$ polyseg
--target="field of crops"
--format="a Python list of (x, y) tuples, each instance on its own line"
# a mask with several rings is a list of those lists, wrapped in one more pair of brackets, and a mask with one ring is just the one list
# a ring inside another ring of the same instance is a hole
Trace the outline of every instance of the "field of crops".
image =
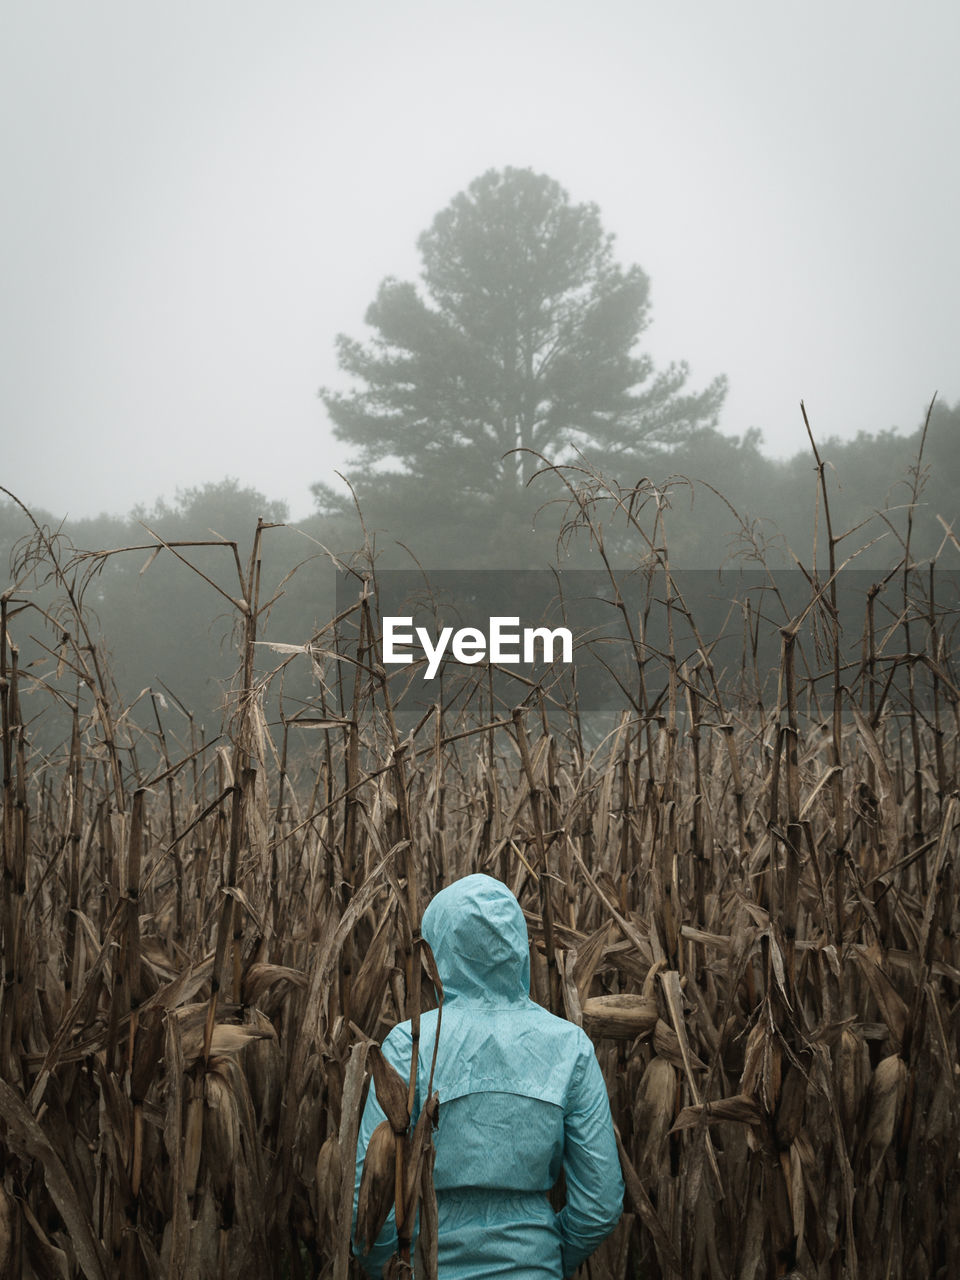
[[(313, 663), (317, 697), (282, 720), (272, 710), (258, 642), (260, 532), (235, 588), (239, 663), (228, 733), (207, 746), (188, 713), (155, 690), (140, 700), (139, 719), (118, 706), (79, 592), (90, 561), (72, 559), (38, 530), (32, 567), (53, 578), (45, 625), (26, 575), (2, 599), (0, 675), (3, 786), (0, 1039), (0, 1274), (6, 1277), (345, 1277), (358, 1274), (348, 1248), (355, 1134), (373, 1042), (434, 996), (416, 929), (425, 903), (445, 882), (479, 869), (500, 877), (516, 891), (529, 921), (534, 997), (592, 1034), (608, 1085), (628, 1192), (621, 1226), (582, 1271), (593, 1280), (960, 1276), (960, 955), (958, 951), (958, 680), (953, 617), (930, 590), (934, 575), (901, 567), (865, 603), (858, 661), (842, 660), (829, 606), (838, 578), (810, 580), (808, 617), (779, 619), (777, 669), (756, 671), (746, 655), (736, 683), (713, 669), (708, 636), (692, 651), (647, 654), (638, 639), (634, 705), (600, 722), (529, 693), (516, 707), (474, 699), (430, 708), (416, 720), (399, 711), (379, 661), (376, 579), (358, 580), (357, 601), (306, 646), (275, 660)], [(32, 635), (46, 638), (47, 664), (21, 671), (17, 649)], [(55, 746), (35, 746), (39, 707), (63, 728)], [(821, 619), (812, 643), (803, 626)]]

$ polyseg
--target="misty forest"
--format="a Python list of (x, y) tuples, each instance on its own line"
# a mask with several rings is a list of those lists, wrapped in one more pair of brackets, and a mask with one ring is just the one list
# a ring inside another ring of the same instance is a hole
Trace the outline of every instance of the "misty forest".
[[(640, 265), (623, 265), (599, 210), (529, 169), (484, 172), (439, 212), (418, 240), (420, 279), (385, 278), (367, 310), (365, 333), (338, 337), (339, 385), (319, 389), (317, 452), (290, 465), (312, 474), (315, 511), (293, 523), (283, 500), (224, 478), (122, 513), (71, 521), (0, 492), (3, 856), (0, 1060), (0, 1274), (13, 1277), (360, 1277), (350, 1246), (357, 1125), (375, 1050), (392, 1025), (444, 1001), (418, 930), (423, 907), (442, 885), (478, 869), (503, 879), (519, 897), (529, 927), (533, 997), (592, 1036), (610, 1097), (626, 1191), (620, 1225), (577, 1274), (590, 1280), (941, 1277), (960, 1275), (960, 973), (958, 863), (960, 409), (927, 394), (912, 424), (828, 439), (798, 402), (795, 457), (766, 457), (761, 430), (724, 431), (725, 376), (695, 387), (683, 362), (657, 367), (644, 350), (652, 287)], [(448, 570), (597, 571), (620, 623), (627, 665), (600, 711), (576, 688), (531, 680), (497, 685), (486, 665), (444, 675), (413, 707), (383, 662), (381, 577), (399, 568), (430, 576)], [(395, 1137), (399, 1172), (382, 1208), (410, 1227), (418, 1217), (417, 1275), (437, 1274), (429, 1140), (408, 1109)], [(323, 456), (324, 421), (352, 457), (341, 477)]]

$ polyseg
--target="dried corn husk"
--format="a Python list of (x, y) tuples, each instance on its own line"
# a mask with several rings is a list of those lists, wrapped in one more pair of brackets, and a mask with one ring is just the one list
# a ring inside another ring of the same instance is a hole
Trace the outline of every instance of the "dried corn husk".
[(342, 1159), (337, 1135), (331, 1134), (322, 1144), (316, 1161), (314, 1195), (314, 1209), (318, 1233), (325, 1235), (328, 1240), (332, 1240), (335, 1234), (339, 1215), (342, 1174)]
[(775, 1114), (774, 1125), (775, 1135), (778, 1145), (783, 1148), (790, 1147), (799, 1132), (802, 1122), (807, 1089), (807, 1077), (798, 1065), (791, 1064), (782, 1078), (780, 1095)]
[(869, 1052), (865, 1041), (851, 1028), (844, 1028), (833, 1053), (834, 1066), (833, 1073), (836, 1089), (836, 1096), (842, 1124), (848, 1145), (852, 1148), (856, 1122), (870, 1076)]
[(738, 1094), (730, 1097), (692, 1106), (685, 1107), (678, 1116), (672, 1128), (671, 1132), (693, 1127), (702, 1120), (708, 1124), (724, 1121), (730, 1121), (753, 1125), (760, 1124), (763, 1118), (762, 1113), (754, 1098), (744, 1094)]
[(690, 1069), (699, 1070), (706, 1070), (705, 1065), (699, 1057), (691, 1051), (688, 1052), (686, 1064), (679, 1038), (674, 1028), (658, 1017), (654, 1027), (653, 1040), (654, 1048), (657, 1054), (675, 1066), (684, 1068), (689, 1064)]
[(407, 1109), (408, 1087), (397, 1071), (387, 1060), (378, 1046), (372, 1046), (369, 1055), (372, 1066), (377, 1099), (392, 1126), (395, 1133), (402, 1133), (406, 1131), (409, 1121), (409, 1114)]
[(873, 1073), (868, 1090), (866, 1103), (863, 1142), (873, 1162), (867, 1180), (870, 1186), (875, 1180), (884, 1156), (893, 1139), (906, 1088), (907, 1070), (905, 1063), (897, 1053), (880, 1060)]
[(240, 1121), (237, 1102), (230, 1084), (220, 1073), (211, 1071), (204, 1078), (204, 1100), (202, 1141), (204, 1158), (218, 1193), (223, 1194), (232, 1179), (235, 1166), (240, 1155)]
[(590, 997), (582, 1005), (583, 1026), (593, 1036), (631, 1040), (651, 1033), (657, 1024), (658, 1016), (656, 1001), (651, 998), (633, 994)]
[(677, 1076), (675, 1068), (666, 1058), (654, 1056), (647, 1066), (640, 1083), (635, 1111), (637, 1132), (643, 1135), (641, 1162), (644, 1168), (652, 1173), (658, 1169), (663, 1141), (674, 1120), (677, 1094)]
[(381, 1231), (394, 1204), (396, 1185), (396, 1142), (393, 1129), (389, 1121), (383, 1121), (373, 1130), (366, 1150), (358, 1200), (356, 1237), (361, 1253), (369, 1253)]

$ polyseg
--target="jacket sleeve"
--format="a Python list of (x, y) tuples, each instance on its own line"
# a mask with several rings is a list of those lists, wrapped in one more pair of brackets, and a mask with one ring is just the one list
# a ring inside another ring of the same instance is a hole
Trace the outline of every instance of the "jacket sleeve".
[(584, 1032), (580, 1060), (575, 1074), (564, 1118), (564, 1170), (566, 1186), (566, 1203), (558, 1218), (562, 1239), (562, 1267), (564, 1277), (570, 1277), (583, 1260), (589, 1256), (615, 1227), (621, 1216), (624, 1190), (606, 1087), (591, 1043)]
[[(362, 1255), (356, 1237), (358, 1203), (365, 1153), (373, 1130), (386, 1116), (377, 1099), (374, 1083), (371, 1077), (367, 1098), (358, 1131), (351, 1237), (353, 1252), (366, 1272), (379, 1280), (384, 1266), (397, 1250), (398, 1244), (395, 1211), (392, 1207), (378, 1238), (369, 1253)], [(394, 1028), (383, 1042), (382, 1051), (387, 1061), (397, 1069), (405, 1079), (409, 1074), (412, 1045), (409, 1024), (403, 1023)]]

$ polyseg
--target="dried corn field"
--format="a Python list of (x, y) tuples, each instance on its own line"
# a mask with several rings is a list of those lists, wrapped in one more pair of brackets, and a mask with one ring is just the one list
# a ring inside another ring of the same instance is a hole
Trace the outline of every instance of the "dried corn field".
[[(378, 663), (376, 581), (366, 580), (350, 610), (283, 663), (312, 661), (318, 678), (315, 702), (285, 719), (264, 713), (270, 681), (258, 668), (259, 540), (229, 593), (238, 619), (239, 676), (229, 735), (206, 747), (186, 715), (148, 694), (145, 728), (117, 704), (80, 596), (90, 560), (66, 557), (38, 530), (32, 567), (54, 578), (46, 668), (21, 671), (18, 648), (41, 625), (26, 577), (2, 596), (3, 887), (0, 1028), (0, 1274), (12, 1277), (343, 1277), (359, 1274), (347, 1251), (356, 1127), (374, 1042), (434, 994), (416, 937), (421, 909), (440, 886), (475, 869), (499, 876), (517, 892), (530, 924), (534, 997), (591, 1032), (608, 1083), (628, 1192), (621, 1226), (582, 1271), (591, 1278), (948, 1277), (960, 1274), (959, 960), (956, 937), (958, 689), (952, 634), (919, 575), (902, 571), (883, 587), (903, 604), (880, 617), (881, 592), (869, 599), (860, 662), (844, 666), (831, 639), (830, 575), (810, 584), (810, 608), (825, 618), (817, 648), (804, 650), (798, 618), (781, 622), (779, 669), (736, 686), (718, 680), (707, 639), (694, 654), (657, 654), (663, 689), (653, 698), (651, 658), (638, 645), (636, 704), (599, 733), (530, 692), (521, 706), (491, 708), (478, 698), (406, 723)], [(59, 746), (36, 747), (32, 722), (39, 701), (65, 726)]]

